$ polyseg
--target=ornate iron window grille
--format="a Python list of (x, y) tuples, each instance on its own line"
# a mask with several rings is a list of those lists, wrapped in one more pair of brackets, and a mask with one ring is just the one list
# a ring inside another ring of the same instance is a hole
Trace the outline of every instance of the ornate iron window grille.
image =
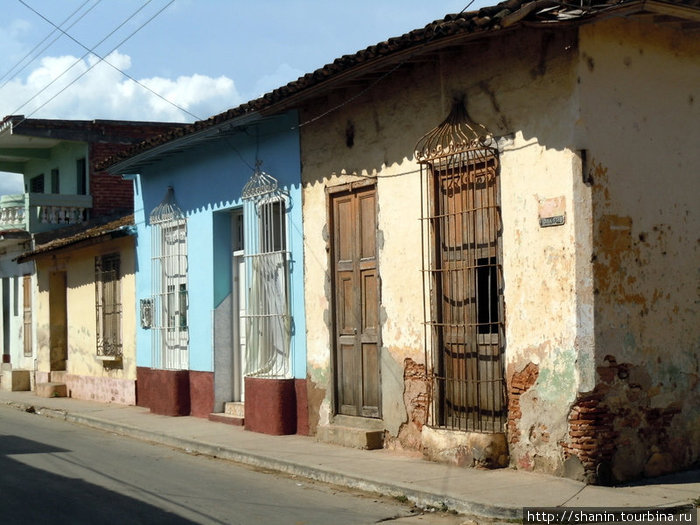
[(291, 319), (289, 311), (289, 257), (286, 222), (287, 210), (287, 198), (279, 188), (275, 178), (261, 170), (259, 161), (251, 178), (244, 187), (242, 194), (246, 229), (245, 261), (249, 282), (246, 313), (244, 317), (246, 325), (246, 360), (245, 375), (254, 377), (281, 378), (291, 377), (290, 349)]
[(122, 314), (120, 268), (120, 257), (118, 253), (95, 257), (95, 276), (97, 325), (96, 329), (97, 351), (97, 356), (118, 358), (122, 358), (122, 341), (121, 326)]
[(498, 152), (494, 139), (484, 126), (472, 122), (461, 100), (455, 102), (446, 120), (417, 142), (415, 154), (421, 168), (422, 238), (426, 374), (431, 386), (429, 424), (447, 429), (482, 432), (504, 432), (507, 414), (504, 373), (504, 328), (503, 277), (501, 259), (501, 225)]
[(169, 186), (162, 202), (150, 213), (149, 220), (151, 227), (151, 248), (152, 268), (151, 272), (152, 304), (151, 334), (152, 340), (152, 362), (154, 368), (173, 369), (187, 369), (189, 364), (188, 353), (189, 338), (188, 329), (188, 288), (187, 223), (186, 218), (175, 199), (173, 188)]

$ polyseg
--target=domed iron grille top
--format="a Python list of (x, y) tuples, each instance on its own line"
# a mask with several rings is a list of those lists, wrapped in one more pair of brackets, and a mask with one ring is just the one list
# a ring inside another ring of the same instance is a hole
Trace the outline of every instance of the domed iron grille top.
[(480, 157), (496, 154), (495, 142), (492, 135), (484, 125), (476, 123), (470, 118), (465, 107), (463, 99), (454, 101), (451, 111), (445, 120), (435, 128), (423, 136), (415, 146), (415, 158), (422, 163), (430, 163), (439, 158), (464, 154), (469, 158)]

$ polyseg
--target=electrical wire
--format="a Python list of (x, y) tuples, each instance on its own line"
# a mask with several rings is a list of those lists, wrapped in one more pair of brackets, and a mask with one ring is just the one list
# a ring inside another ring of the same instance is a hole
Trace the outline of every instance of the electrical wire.
[[(103, 60), (100, 59), (74, 79), (57, 93), (42, 104), (15, 125), (19, 124), (44, 107), (80, 79)], [(107, 55), (111, 54), (115, 50), (126, 42), (161, 13), (175, 1), (172, 0), (158, 11), (124, 39), (117, 44)], [(34, 99), (79, 62), (80, 62), (90, 53), (87, 53), (75, 62), (60, 75), (53, 80), (44, 88), (12, 113), (16, 114), (21, 108), (25, 106)], [(93, 48), (97, 47), (131, 19), (147, 5), (152, 1), (148, 0), (148, 2), (142, 6), (127, 19), (97, 44)]]
[[(42, 44), (58, 31), (58, 29), (54, 24), (54, 29), (43, 39), (38, 43), (21, 59), (4, 74), (0, 77), (0, 81), (7, 79), (0, 87), (0, 90), (12, 80), (8, 76), (12, 74), (13, 70), (21, 64), (25, 60)], [(61, 35), (59, 35), (41, 49), (36, 55), (17, 71), (13, 74), (16, 76), (26, 69), (38, 56), (45, 51), (59, 39)], [(98, 5), (103, 0), (97, 0), (97, 2), (81, 15), (72, 23), (67, 28), (67, 30), (71, 28)], [(69, 20), (88, 3), (92, 0), (84, 0), (86, 1), (64, 20), (60, 24), (61, 26)]]
[[(56, 25), (50, 20), (34, 9), (29, 6), (26, 6), (31, 10), (62, 33), (84, 49), (126, 77), (162, 100), (197, 120), (202, 120), (201, 118), (163, 96), (122, 70), (108, 61), (105, 57), (101, 56), (94, 51), (94, 48), (90, 49), (82, 43)], [(19, 0), (22, 4), (27, 5), (23, 0)], [(167, 8), (170, 4), (164, 6)]]
[(470, 2), (461, 10), (459, 14), (461, 14), (468, 10), (470, 6), (474, 3), (475, 0), (470, 0)]
[[(82, 63), (83, 59), (91, 53), (88, 52), (78, 59), (60, 74), (52, 80), (43, 88), (23, 104), (10, 114), (18, 114), (20, 110), (36, 98), (79, 63)], [(148, 1), (144, 4), (112, 31), (95, 45), (93, 49), (97, 47), (110, 37), (124, 25), (134, 17), (149, 4), (153, 0), (146, 0)], [(81, 77), (79, 76), (70, 83), (57, 94), (61, 93), (68, 87)], [(47, 104), (45, 103), (31, 113), (33, 114)], [(22, 4), (31, 9), (23, 0), (19, 0)], [(54, 96), (49, 101), (53, 100)]]
[[(373, 81), (366, 87), (348, 99), (338, 104), (318, 115), (290, 128), (297, 129), (317, 121), (342, 108), (358, 99), (372, 89), (383, 80), (394, 73), (420, 52), (421, 48), (433, 41), (437, 36), (435, 30), (432, 35), (405, 58), (389, 70), (384, 73), (378, 78)], [(473, 4), (475, 0), (471, 0), (459, 14), (461, 14), (469, 8)]]

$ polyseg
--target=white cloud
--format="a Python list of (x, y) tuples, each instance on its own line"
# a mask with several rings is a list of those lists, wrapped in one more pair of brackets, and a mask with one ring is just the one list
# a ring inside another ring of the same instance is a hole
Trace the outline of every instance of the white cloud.
[[(37, 118), (142, 120), (161, 121), (192, 121), (193, 117), (184, 113), (171, 104), (138, 85), (105, 62), (100, 62), (94, 55), (82, 60), (71, 56), (43, 57), (38, 65), (27, 75), (26, 80), (14, 79), (0, 90), (0, 115), (16, 113)], [(158, 77), (137, 80), (166, 99), (189, 111), (200, 118), (205, 118), (238, 105), (243, 101), (237, 91), (233, 80), (224, 76), (214, 78), (198, 74), (171, 79)], [(131, 65), (131, 57), (114, 51), (106, 60), (123, 71), (127, 71)], [(42, 92), (46, 85), (57, 78), (52, 84)]]

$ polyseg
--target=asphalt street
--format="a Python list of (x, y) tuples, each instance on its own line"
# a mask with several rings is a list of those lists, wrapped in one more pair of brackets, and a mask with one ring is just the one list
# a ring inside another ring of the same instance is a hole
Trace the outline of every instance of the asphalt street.
[(46, 524), (159, 524), (199, 523), (214, 524), (317, 524), (321, 525), (364, 524), (382, 522), (411, 523), (460, 523), (457, 517), (434, 515), (416, 515), (416, 510), (396, 500), (346, 491), (324, 484), (241, 466), (229, 461), (191, 455), (162, 446), (147, 443), (109, 433), (2, 407), (0, 411), (0, 493), (2, 497), (2, 523), (7, 524), (41, 523)]

